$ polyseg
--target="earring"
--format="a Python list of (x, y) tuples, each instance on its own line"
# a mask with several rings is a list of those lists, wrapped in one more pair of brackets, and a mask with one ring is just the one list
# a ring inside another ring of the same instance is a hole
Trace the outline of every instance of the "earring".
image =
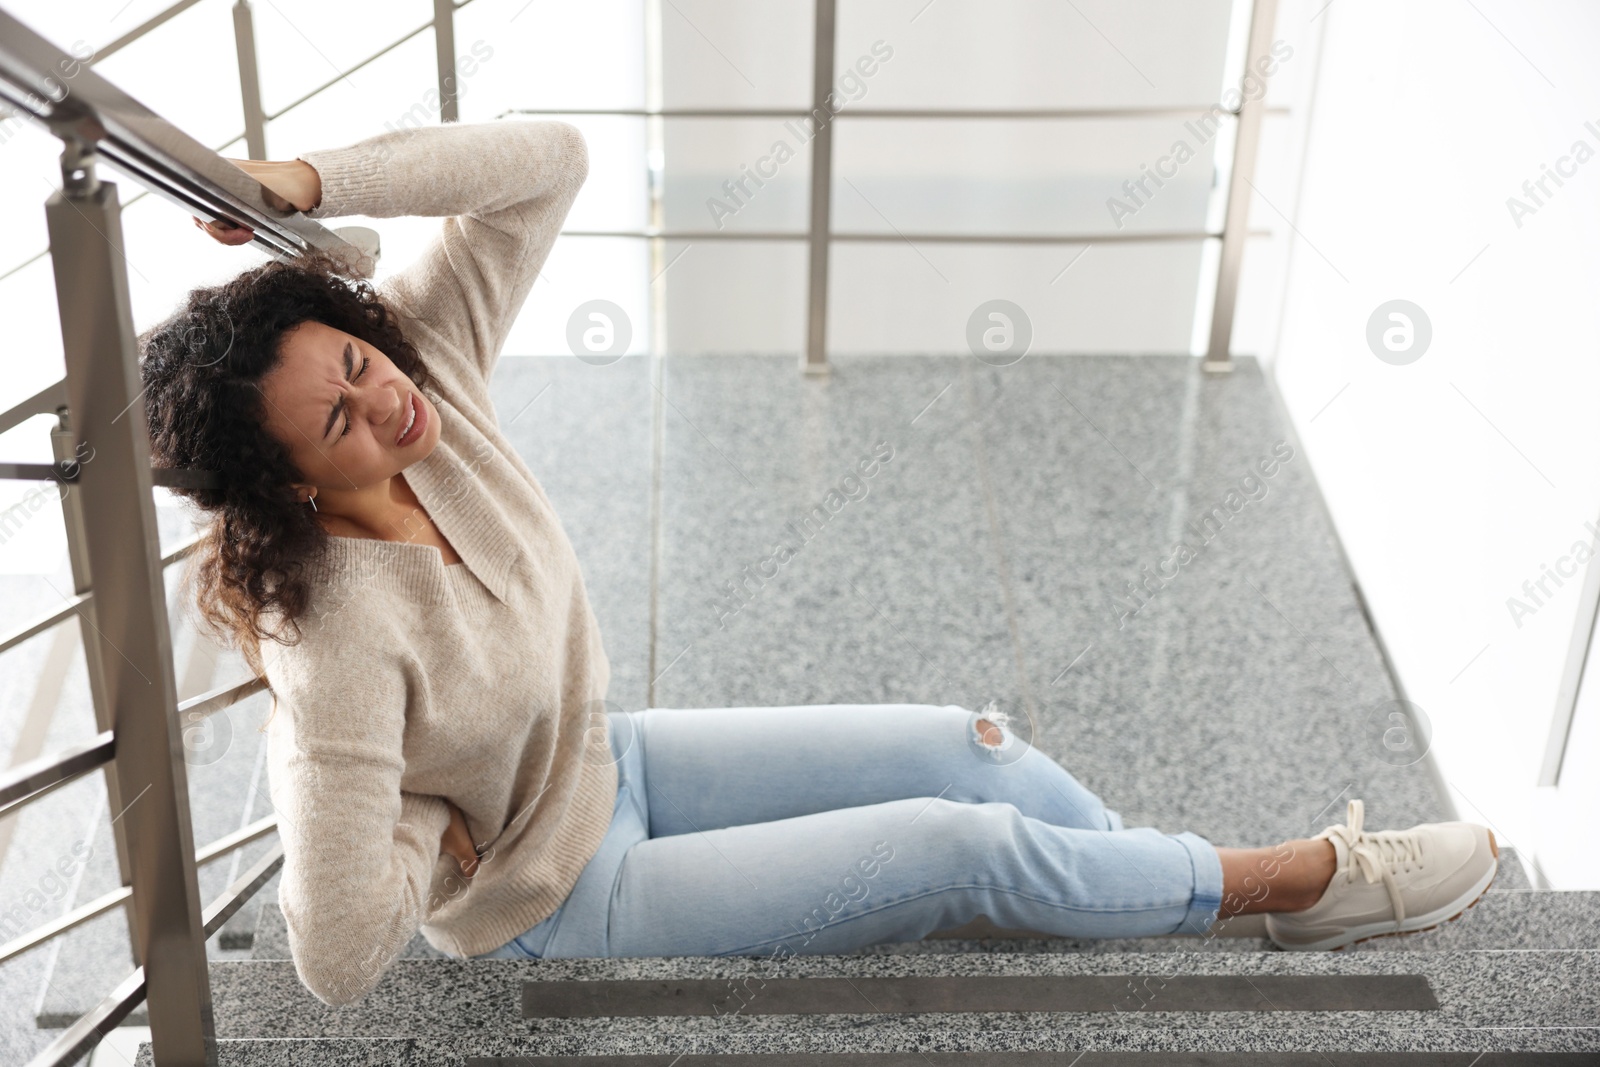
[(315, 503), (314, 494), (307, 498), (307, 502), (311, 504), (313, 511), (318, 511), (317, 507)]

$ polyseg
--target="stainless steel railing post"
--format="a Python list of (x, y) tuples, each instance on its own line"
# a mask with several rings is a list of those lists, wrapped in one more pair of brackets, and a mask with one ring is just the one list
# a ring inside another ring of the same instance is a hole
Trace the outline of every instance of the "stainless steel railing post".
[[(1237, 118), (1233, 159), (1229, 173), (1227, 198), (1207, 352), (1202, 367), (1205, 371), (1226, 372), (1233, 368), (1231, 346), (1240, 275), (1248, 230), (1248, 213), (1255, 186), (1251, 182), (1259, 149), (1262, 118), (1266, 108), (1266, 88), (1255, 99), (1242, 95)], [(1242, 78), (1260, 77), (1256, 62), (1270, 53), (1278, 0), (1253, 0)]]
[(814, 0), (813, 80), (811, 120), (814, 132), (810, 144), (812, 156), (808, 250), (807, 342), (800, 369), (807, 375), (822, 376), (829, 372), (826, 347), (828, 290), (831, 243), (831, 198), (833, 113), (829, 103), (834, 95), (833, 87), (836, 44), (836, 0)]
[[(82, 496), (76, 484), (62, 483), (60, 487), (64, 526), (74, 593), (81, 596), (92, 590), (92, 571), (87, 550)], [(104, 649), (91, 624), (92, 607), (78, 616), (97, 733), (113, 728), (111, 709), (104, 687)], [(92, 442), (79, 439), (73, 431), (68, 408), (58, 410), (58, 425), (51, 433), (53, 453), (58, 462), (73, 462), (80, 470), (84, 463), (93, 461)], [(118, 820), (111, 824), (120, 885), (131, 886), (131, 865), (125, 822)], [(117, 765), (114, 761), (103, 769), (109, 811), (114, 814), (126, 806)], [(132, 962), (136, 967), (143, 962), (139, 947), (145, 942), (137, 926), (139, 919), (136, 909), (125, 907), (130, 937)]]
[(64, 137), (63, 189), (49, 196), (46, 209), (65, 358), (70, 426), (77, 447), (93, 449), (93, 459), (80, 465), (76, 482), (83, 552), (95, 581), (91, 633), (86, 632), (85, 647), (98, 646), (99, 657), (90, 657), (115, 734), (114, 774), (124, 806), (111, 817), (122, 824), (128, 861), (135, 953), (143, 963), (153, 1053), (161, 1067), (215, 1067), (216, 1053), (204, 929), (198, 883), (169, 626), (152, 487), (149, 440), (138, 375), (138, 351), (130, 301), (117, 185), (97, 178), (93, 145)]

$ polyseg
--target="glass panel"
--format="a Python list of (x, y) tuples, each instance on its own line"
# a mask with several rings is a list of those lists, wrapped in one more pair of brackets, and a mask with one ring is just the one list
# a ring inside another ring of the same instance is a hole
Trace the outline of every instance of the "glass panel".
[(803, 232), (808, 228), (812, 130), (800, 120), (764, 119), (665, 119), (664, 217), (669, 230), (783, 231)]
[(459, 107), (462, 121), (486, 121), (514, 108), (638, 109), (644, 106), (644, 26), (641, 0), (588, 0), (580, 4), (540, 0), (475, 0), (455, 13)]
[[(203, 0), (123, 49), (95, 64), (94, 70), (194, 138), (209, 146), (240, 136), (244, 128), (232, 18), (227, 0)], [(181, 77), (173, 70), (174, 57), (182, 57)]]
[(1221, 87), (1232, 0), (1078, 0), (1064, 5), (1056, 0), (992, 0), (967, 4), (918, 0), (844, 0), (840, 3), (836, 66), (840, 72), (862, 55), (872, 55), (875, 41), (892, 53), (871, 77), (862, 105), (877, 108), (962, 108), (1204, 106), (1215, 102)]
[(1225, 126), (1210, 123), (1198, 113), (1187, 118), (1041, 120), (841, 119), (836, 122), (832, 224), (834, 232), (1008, 234), (1202, 231), (1213, 178), (1213, 151)]
[(662, 279), (666, 286), (667, 351), (672, 354), (797, 354), (803, 350), (806, 324), (807, 246), (803, 241), (753, 241), (721, 240), (691, 242), (665, 241), (665, 260), (672, 266)]
[[(432, 19), (432, 5), (426, 0), (394, 0), (381, 4), (331, 4), (321, 0), (274, 0), (253, 5), (254, 21), (263, 105), (269, 116)], [(418, 91), (408, 90), (403, 96), (387, 97), (360, 76), (364, 71), (349, 76), (354, 84), (345, 86), (348, 100), (367, 113), (398, 114), (420, 98)], [(415, 67), (437, 91), (437, 71), (431, 36), (427, 37), (425, 61)]]
[(1327, 0), (1304, 0), (1300, 4), (1280, 3), (1273, 36), (1276, 57), (1282, 61), (1274, 68), (1269, 68), (1266, 102), (1269, 107), (1303, 107), (1309, 103), (1321, 34), (1327, 24), (1319, 13)]
[[(650, 345), (649, 292), (650, 266), (649, 243), (647, 239), (599, 237), (560, 237), (554, 245), (544, 267), (506, 341), (502, 356), (539, 355), (575, 355), (568, 343), (568, 324), (576, 317), (582, 326), (592, 324), (583, 305), (596, 300), (607, 300), (621, 309), (629, 336), (627, 347), (617, 355), (648, 354)], [(613, 340), (620, 335), (621, 322), (612, 322)]]
[(8, 273), (47, 249), (48, 243), (44, 206), (52, 192), (60, 186), (60, 141), (31, 120), (8, 118), (0, 122), (0, 235), (0, 276)]
[(649, 215), (646, 121), (643, 117), (567, 115), (530, 116), (526, 119), (549, 118), (569, 122), (581, 131), (586, 143), (589, 160), (588, 176), (563, 225), (564, 230), (615, 231), (641, 231), (648, 225)]
[[(1263, 119), (1249, 218), (1250, 231), (1268, 231), (1268, 235), (1248, 238), (1242, 262), (1232, 350), (1236, 353), (1254, 354), (1269, 362), (1274, 356), (1288, 270), (1292, 232), (1285, 218), (1294, 216), (1302, 124), (1285, 115), (1266, 114)], [(1302, 243), (1301, 254), (1317, 255)]]
[(391, 128), (438, 123), (436, 56), (431, 27), (368, 65), (352, 73), (270, 123), (267, 129), (268, 158), (289, 160), (302, 150), (349, 144)]
[(915, 247), (893, 239), (883, 242), (847, 242), (834, 244), (830, 268), (828, 345), (835, 354), (970, 354), (968, 326), (980, 304), (997, 298), (1020, 306), (1032, 329), (1028, 353), (1181, 354), (1190, 351), (1192, 317), (1200, 269), (1202, 241), (1081, 245), (1023, 246), (924, 243)]
[(811, 95), (814, 18), (813, 3), (799, 1), (753, 4), (745, 0), (672, 0), (661, 5), (664, 96), (668, 108), (809, 108)]

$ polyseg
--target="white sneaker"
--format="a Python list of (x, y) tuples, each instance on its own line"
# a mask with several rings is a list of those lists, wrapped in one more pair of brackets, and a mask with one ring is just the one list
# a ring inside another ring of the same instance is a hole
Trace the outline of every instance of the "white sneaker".
[(1266, 913), (1267, 934), (1280, 948), (1295, 950), (1339, 949), (1370, 938), (1418, 932), (1458, 917), (1484, 894), (1496, 874), (1498, 851), (1492, 832), (1484, 826), (1463, 822), (1421, 824), (1405, 831), (1362, 832), (1363, 804), (1358, 798), (1348, 803), (1348, 826), (1330, 826), (1315, 836), (1330, 840), (1336, 852), (1336, 870), (1321, 898), (1311, 908), (1299, 911)]

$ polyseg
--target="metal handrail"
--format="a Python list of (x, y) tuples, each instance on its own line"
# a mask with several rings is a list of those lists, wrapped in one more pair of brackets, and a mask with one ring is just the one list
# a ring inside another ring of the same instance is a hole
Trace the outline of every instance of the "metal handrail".
[[(296, 211), (280, 212), (266, 204), (261, 184), (8, 13), (0, 9), (0, 99), (67, 142), (89, 147), (111, 165), (189, 212), (211, 220), (224, 220), (253, 229), (253, 241), (276, 255), (298, 255), (315, 248), (350, 257), (352, 264), (360, 261), (361, 251), (318, 223)], [(76, 70), (63, 90), (62, 71)]]
[[(84, 642), (100, 734), (88, 743), (31, 761), (0, 779), (0, 816), (102, 768), (108, 794), (120, 817), (113, 825), (123, 886), (5, 947), (5, 959), (111, 909), (126, 907), (136, 970), (110, 998), (78, 1020), (33, 1062), (61, 1067), (80, 1058), (139, 1002), (148, 998), (152, 1041), (162, 1062), (216, 1063), (205, 941), (282, 865), (281, 844), (202, 912), (196, 867), (278, 828), (273, 816), (192, 854), (187, 778), (178, 750), (179, 716), (204, 717), (266, 688), (261, 679), (230, 685), (185, 702), (176, 700), (170, 637), (155, 560), (158, 550), (151, 489), (169, 476), (151, 469), (142, 420), (119, 418), (140, 399), (135, 391), (137, 354), (121, 246), (121, 209), (115, 185), (95, 173), (101, 159), (192, 214), (250, 227), (255, 241), (280, 258), (324, 249), (365, 274), (364, 252), (295, 210), (281, 213), (267, 205), (264, 186), (0, 9), (0, 99), (62, 140), (62, 187), (45, 205), (68, 372), (65, 379), (0, 416), (13, 426), (40, 413), (56, 412), (55, 464), (0, 464), (0, 475), (80, 484), (83, 491), (63, 499), (76, 599), (7, 638), (0, 652), (75, 615), (96, 632)], [(70, 461), (72, 444), (92, 439), (98, 461), (89, 469)], [(162, 567), (194, 550), (198, 537), (162, 561)], [(109, 643), (120, 655), (103, 657), (98, 642)]]

